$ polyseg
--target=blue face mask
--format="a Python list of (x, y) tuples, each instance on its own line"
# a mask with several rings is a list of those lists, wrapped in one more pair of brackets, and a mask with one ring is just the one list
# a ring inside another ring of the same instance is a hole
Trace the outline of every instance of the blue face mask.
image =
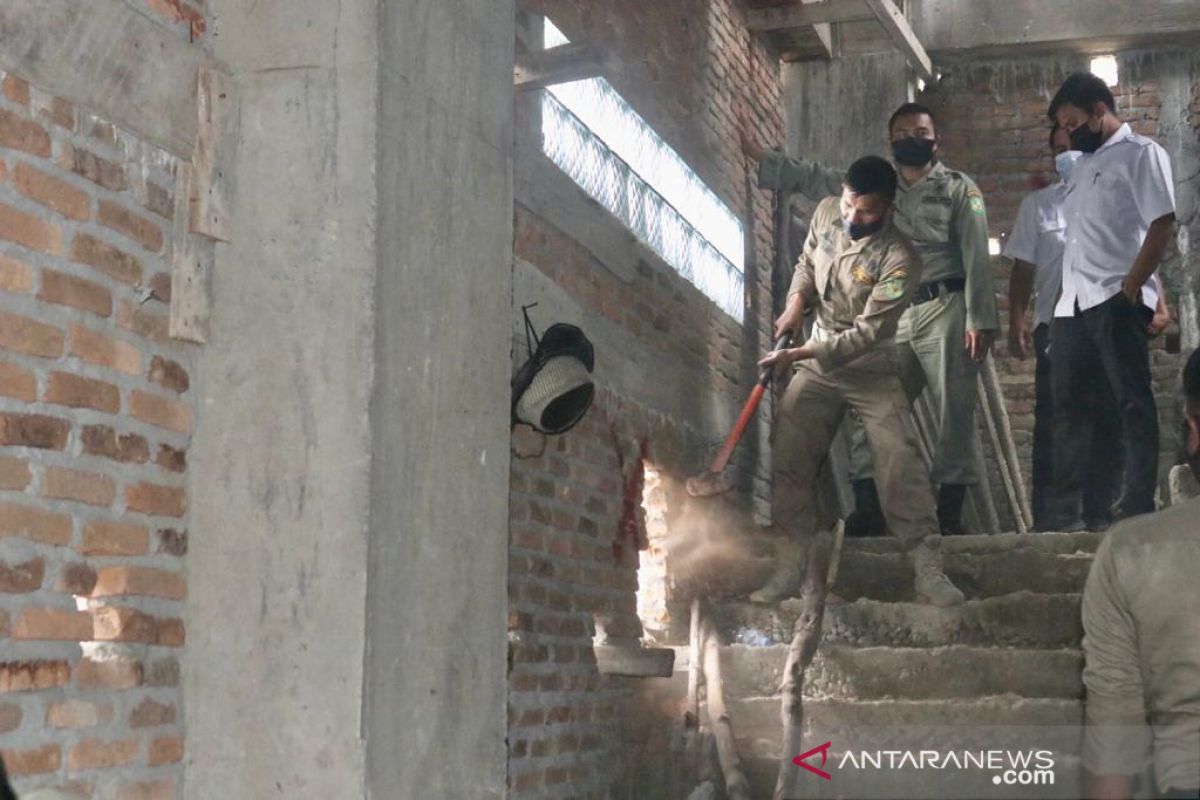
[(1076, 164), (1083, 153), (1078, 150), (1068, 150), (1056, 155), (1055, 160), (1056, 171), (1064, 183), (1069, 182), (1071, 174)]

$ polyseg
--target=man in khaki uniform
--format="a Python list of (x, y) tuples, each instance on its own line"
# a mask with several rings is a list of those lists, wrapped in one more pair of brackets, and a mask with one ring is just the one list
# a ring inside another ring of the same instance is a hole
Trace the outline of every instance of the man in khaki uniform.
[(896, 189), (896, 172), (881, 158), (869, 156), (855, 162), (847, 172), (840, 198), (827, 198), (818, 205), (789, 292), (787, 306), (776, 325), (776, 335), (798, 330), (806, 307), (815, 309), (813, 335), (803, 346), (772, 352), (760, 364), (781, 367), (800, 362), (781, 400), (773, 444), (776, 507), (773, 519), (784, 530), (777, 571), (768, 584), (750, 598), (760, 602), (775, 602), (799, 588), (803, 549), (815, 533), (818, 477), (833, 438), (848, 408), (855, 410), (861, 418), (874, 453), (883, 513), (890, 528), (913, 552), (916, 594), (924, 601), (943, 606), (961, 603), (963, 596), (942, 573), (937, 520), (932, 489), (918, 452), (893, 344), (897, 326), (919, 279), (920, 263), (910, 243), (891, 222), (891, 208)]
[[(938, 139), (931, 111), (911, 102), (900, 107), (889, 121), (889, 134), (900, 177), (895, 205), (895, 226), (912, 241), (924, 265), (921, 282), (899, 324), (897, 335), (902, 380), (910, 401), (929, 388), (938, 418), (938, 437), (934, 448), (931, 480), (940, 486), (937, 509), (942, 533), (962, 533), (961, 514), (967, 486), (977, 483), (974, 414), (977, 397), (977, 373), (999, 326), (988, 248), (988, 224), (983, 199), (973, 180), (935, 160)], [(759, 163), (759, 187), (801, 192), (814, 198), (841, 193), (842, 173), (809, 160), (764, 150), (743, 132), (743, 149)], [(860, 427), (851, 425), (851, 479), (858, 513), (847, 524), (848, 534), (882, 533), (882, 521), (871, 466), (872, 453)]]

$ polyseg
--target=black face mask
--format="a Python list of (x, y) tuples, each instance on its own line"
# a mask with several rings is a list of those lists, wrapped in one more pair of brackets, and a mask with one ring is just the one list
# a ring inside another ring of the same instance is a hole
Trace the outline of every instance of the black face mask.
[(934, 140), (915, 137), (908, 137), (892, 141), (892, 150), (895, 161), (903, 166), (920, 167), (930, 163), (933, 157)]
[(1100, 147), (1103, 142), (1103, 136), (1101, 131), (1092, 131), (1085, 123), (1070, 133), (1070, 138), (1072, 149), (1088, 154), (1094, 153)]
[(846, 233), (851, 239), (856, 240), (872, 235), (880, 231), (886, 222), (886, 218), (882, 218), (874, 223), (867, 225), (857, 224), (853, 224), (843, 220), (843, 228)]

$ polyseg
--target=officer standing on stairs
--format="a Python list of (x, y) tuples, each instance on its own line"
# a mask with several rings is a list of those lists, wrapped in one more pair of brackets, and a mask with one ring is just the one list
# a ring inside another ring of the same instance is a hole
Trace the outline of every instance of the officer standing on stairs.
[(781, 400), (772, 439), (776, 505), (773, 516), (784, 534), (779, 541), (776, 573), (751, 599), (757, 602), (775, 602), (799, 590), (804, 549), (811, 540), (816, 526), (816, 485), (830, 445), (848, 408), (860, 414), (876, 458), (883, 511), (889, 527), (912, 553), (917, 597), (939, 607), (962, 603), (963, 595), (942, 573), (938, 527), (931, 485), (921, 463), (895, 354), (895, 332), (919, 279), (921, 264), (908, 240), (892, 222), (892, 205), (897, 186), (896, 172), (886, 160), (871, 155), (855, 162), (846, 173), (840, 198), (825, 198), (817, 208), (789, 290), (786, 308), (776, 324), (776, 336), (799, 330), (806, 306), (815, 310), (813, 334), (805, 345), (772, 352), (759, 364), (779, 369), (800, 362)]
[[(999, 326), (988, 248), (987, 218), (982, 196), (972, 179), (936, 160), (939, 140), (932, 111), (921, 105), (908, 102), (896, 110), (889, 122), (889, 137), (900, 176), (895, 206), (895, 226), (911, 239), (923, 263), (922, 280), (900, 322), (896, 339), (904, 388), (911, 402), (926, 388), (930, 389), (938, 422), (930, 480), (939, 485), (937, 508), (941, 532), (948, 534), (964, 533), (961, 517), (967, 487), (977, 482), (974, 419), (979, 365), (987, 355)], [(842, 172), (809, 160), (788, 157), (778, 151), (764, 151), (746, 128), (742, 130), (742, 149), (758, 162), (759, 187), (797, 191), (814, 198), (841, 192)], [(846, 523), (848, 535), (877, 535), (883, 533), (883, 520), (872, 465), (872, 455), (860, 425), (851, 425), (851, 479), (857, 510)]]

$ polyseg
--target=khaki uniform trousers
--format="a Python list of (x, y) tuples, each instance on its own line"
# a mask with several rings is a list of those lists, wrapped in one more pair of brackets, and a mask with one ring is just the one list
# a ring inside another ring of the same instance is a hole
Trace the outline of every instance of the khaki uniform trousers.
[(918, 451), (907, 398), (900, 379), (894, 350), (889, 347), (867, 353), (850, 363), (826, 372), (814, 361), (803, 362), (787, 386), (780, 403), (772, 438), (775, 488), (774, 521), (785, 534), (807, 543), (819, 529), (825, 510), (819, 498), (830, 445), (849, 409), (861, 418), (874, 458), (876, 480), (882, 508), (889, 530), (912, 548), (924, 537), (939, 532), (932, 487)]
[[(977, 377), (980, 365), (971, 359), (965, 350), (966, 312), (963, 292), (950, 292), (906, 310), (900, 321), (896, 338), (901, 378), (908, 401), (906, 413), (923, 389), (929, 389), (937, 422), (937, 438), (935, 442), (930, 480), (934, 484), (975, 484), (978, 480), (976, 472), (976, 429), (974, 417), (978, 394)], [(852, 480), (872, 478), (872, 454), (876, 460), (875, 476), (878, 483), (878, 448), (869, 445), (863, 429), (851, 415), (847, 425), (850, 454), (850, 476)]]

